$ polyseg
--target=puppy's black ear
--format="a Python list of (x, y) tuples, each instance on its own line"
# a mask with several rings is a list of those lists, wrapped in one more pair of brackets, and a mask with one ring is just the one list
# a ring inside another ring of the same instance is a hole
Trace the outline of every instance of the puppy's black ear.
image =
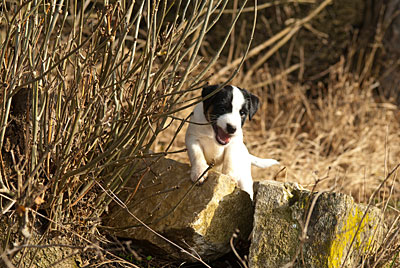
[(204, 98), (210, 94), (218, 88), (218, 85), (209, 85), (211, 86), (207, 86), (203, 88), (202, 93), (202, 98)]
[(258, 109), (259, 105), (259, 98), (256, 96), (250, 93), (249, 92), (250, 97), (249, 102), (249, 120), (251, 120)]
[(259, 98), (251, 93), (244, 89), (241, 89), (241, 92), (242, 91), (247, 103), (248, 103), (249, 115), (249, 120), (251, 120), (258, 109), (259, 105)]
[[(217, 89), (218, 89), (218, 85), (209, 85), (211, 86), (204, 87), (202, 91), (202, 98), (204, 98), (213, 92)], [(212, 102), (213, 97), (211, 97), (203, 101), (203, 102), (204, 109), (205, 115), (208, 110), (209, 109)], [(207, 119), (207, 114), (206, 117)]]

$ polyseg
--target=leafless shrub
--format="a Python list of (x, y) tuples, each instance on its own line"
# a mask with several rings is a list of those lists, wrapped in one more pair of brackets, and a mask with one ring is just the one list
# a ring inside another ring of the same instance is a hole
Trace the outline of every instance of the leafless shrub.
[[(201, 87), (207, 74), (217, 60), (247, 0), (241, 4), (226, 31), (217, 51), (207, 59), (200, 56), (199, 51), (205, 37), (219, 19), (227, 4), (227, 0), (211, 1), (152, 1), (102, 2), (67, 0), (53, 1), (29, 0), (24, 2), (6, 1), (1, 2), (0, 77), (1, 86), (0, 137), (1, 161), (2, 165), (0, 183), (2, 214), (12, 215), (6, 228), (10, 233), (17, 220), (23, 238), (17, 252), (25, 252), (32, 240), (33, 218), (46, 216), (37, 213), (38, 208), (45, 209), (52, 230), (65, 230), (62, 226), (70, 225), (72, 229), (94, 234), (99, 217), (111, 201), (107, 192), (117, 193), (136, 170), (136, 164), (144, 158), (154, 154), (149, 150), (156, 138), (168, 128), (168, 121), (175, 112), (195, 104), (199, 100), (184, 98), (188, 93)], [(12, 258), (16, 253), (7, 252), (3, 259)], [(95, 183), (101, 183), (106, 191), (99, 190)], [(170, 153), (168, 147), (161, 155)], [(8, 241), (4, 250), (12, 244)], [(237, 71), (232, 72), (230, 80)]]

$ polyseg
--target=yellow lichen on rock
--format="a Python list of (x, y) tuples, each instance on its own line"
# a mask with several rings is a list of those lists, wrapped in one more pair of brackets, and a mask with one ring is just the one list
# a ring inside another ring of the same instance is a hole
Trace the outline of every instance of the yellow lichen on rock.
[[(379, 237), (379, 233), (377, 233), (377, 221), (380, 218), (373, 218), (373, 211), (364, 209), (358, 206), (354, 206), (354, 201), (351, 205), (351, 211), (343, 222), (343, 226), (338, 226), (335, 239), (333, 241), (328, 259), (328, 265), (333, 268), (346, 266), (350, 260), (352, 254), (362, 255), (366, 255), (371, 248), (372, 243)], [(367, 232), (368, 236), (365, 235)]]

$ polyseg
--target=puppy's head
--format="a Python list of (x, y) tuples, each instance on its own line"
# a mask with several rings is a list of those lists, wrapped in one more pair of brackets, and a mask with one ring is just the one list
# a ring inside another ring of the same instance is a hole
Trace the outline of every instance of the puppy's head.
[(237, 87), (228, 85), (222, 88), (212, 96), (209, 95), (214, 93), (218, 89), (218, 85), (214, 85), (203, 88), (202, 94), (202, 98), (209, 97), (203, 101), (204, 113), (206, 118), (211, 124), (215, 133), (215, 137), (218, 143), (222, 145), (227, 145), (230, 141), (234, 137), (242, 134), (242, 126), (248, 116), (250, 121), (258, 109), (259, 101), (258, 97), (250, 93), (244, 89), (241, 89)]

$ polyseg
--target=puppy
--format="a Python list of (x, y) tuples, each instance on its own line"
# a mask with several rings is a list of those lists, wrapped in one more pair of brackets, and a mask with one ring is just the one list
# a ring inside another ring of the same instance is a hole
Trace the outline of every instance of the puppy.
[[(195, 106), (186, 134), (185, 140), (191, 165), (191, 180), (195, 183), (207, 169), (210, 164), (214, 165), (216, 169), (224, 174), (231, 176), (238, 184), (240, 188), (248, 193), (253, 200), (253, 182), (251, 174), (251, 164), (264, 168), (280, 163), (273, 159), (262, 159), (250, 154), (243, 142), (243, 135), (242, 128), (247, 117), (251, 120), (257, 110), (259, 105), (259, 98), (244, 89), (228, 85), (224, 87), (212, 96), (206, 97), (218, 89), (218, 85), (204, 87), (202, 93), (202, 97), (206, 99)], [(207, 172), (198, 182), (202, 183), (207, 176)]]

